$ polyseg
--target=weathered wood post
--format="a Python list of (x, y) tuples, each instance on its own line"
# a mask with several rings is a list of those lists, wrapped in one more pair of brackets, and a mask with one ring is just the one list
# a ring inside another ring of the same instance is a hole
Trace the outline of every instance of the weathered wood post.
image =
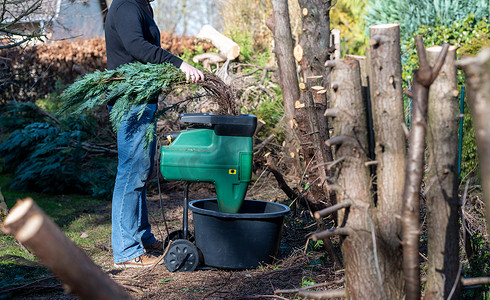
[[(332, 105), (325, 113), (328, 117), (333, 117), (333, 124), (335, 136), (327, 140), (327, 144), (335, 146), (335, 152), (334, 162), (337, 176), (333, 179), (335, 183), (330, 188), (337, 190), (337, 198), (338, 204), (314, 214), (317, 218), (324, 217), (328, 214), (338, 210), (339, 222), (341, 227), (314, 234), (313, 238), (335, 235), (344, 235), (342, 246), (342, 253), (344, 258), (346, 283), (346, 297), (350, 299), (401, 299), (404, 291), (400, 286), (401, 271), (392, 269), (392, 260), (399, 260), (399, 256), (393, 258), (393, 250), (380, 239), (380, 230), (377, 224), (375, 204), (371, 189), (370, 162), (367, 149), (367, 141), (368, 131), (366, 119), (366, 105), (363, 99), (358, 60), (327, 61), (327, 66), (332, 68), (332, 82), (331, 87)], [(342, 209), (346, 209), (345, 214)]]
[[(458, 134), (459, 112), (456, 70), (456, 47), (450, 47), (444, 63), (437, 77), (429, 89), (427, 145), (428, 153), (428, 172), (426, 181), (427, 227), (428, 260), (427, 281), (424, 299), (447, 299), (454, 285), (457, 284), (452, 299), (459, 299), (459, 280), (458, 276), (459, 262), (459, 219), (458, 176)], [(432, 47), (427, 49), (428, 61), (433, 65), (441, 51), (442, 47)]]

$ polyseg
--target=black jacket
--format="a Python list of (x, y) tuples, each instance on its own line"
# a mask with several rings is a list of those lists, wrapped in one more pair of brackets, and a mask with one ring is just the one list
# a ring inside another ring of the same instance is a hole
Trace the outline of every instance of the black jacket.
[[(160, 32), (153, 18), (153, 11), (147, 0), (114, 0), (111, 5), (106, 16), (105, 29), (105, 34), (108, 70), (114, 69), (123, 64), (139, 61), (143, 63), (162, 63), (169, 62), (179, 68), (183, 61), (169, 52), (161, 48), (160, 39)], [(109, 103), (110, 106), (115, 103)]]
[(164, 50), (160, 47), (160, 32), (156, 24), (153, 19), (153, 12), (147, 0), (114, 0), (111, 5), (106, 18), (105, 29), (105, 34), (108, 65), (108, 69), (114, 69), (123, 64), (138, 61), (145, 63), (161, 63), (170, 62), (179, 68), (183, 60)]

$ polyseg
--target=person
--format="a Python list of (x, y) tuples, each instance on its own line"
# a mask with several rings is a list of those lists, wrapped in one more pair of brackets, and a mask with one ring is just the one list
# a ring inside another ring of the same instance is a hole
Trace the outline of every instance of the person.
[[(149, 100), (140, 119), (136, 116), (141, 107), (133, 107), (126, 113), (130, 114), (126, 121), (122, 123), (117, 134), (118, 162), (117, 172), (112, 201), (112, 243), (114, 263), (115, 267), (145, 267), (152, 266), (162, 259), (151, 253), (157, 251), (163, 251), (163, 243), (157, 240), (151, 231), (151, 226), (148, 220), (148, 215), (146, 199), (146, 182), (153, 170), (154, 160), (156, 149), (156, 137), (150, 145), (145, 144), (145, 133), (157, 109), (157, 98)], [(150, 63), (159, 64), (168, 62), (179, 68), (186, 74), (186, 80), (194, 83), (204, 80), (204, 74), (199, 70), (191, 66), (173, 54), (161, 48), (160, 39), (160, 32), (153, 18), (153, 11), (148, 0), (114, 0), (111, 5), (106, 16), (105, 27), (105, 35), (108, 69), (115, 69), (121, 65), (134, 62)], [(110, 111), (116, 100), (107, 104)]]

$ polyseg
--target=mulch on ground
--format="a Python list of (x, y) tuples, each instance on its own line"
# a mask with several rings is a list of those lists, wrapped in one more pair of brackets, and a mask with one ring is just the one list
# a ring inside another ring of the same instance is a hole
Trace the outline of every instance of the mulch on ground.
[[(315, 226), (309, 226), (307, 222), (314, 223), (313, 219), (303, 212), (295, 212), (286, 218), (278, 257), (269, 265), (263, 265), (256, 269), (242, 270), (222, 270), (203, 266), (192, 272), (169, 272), (164, 265), (159, 265), (151, 270), (138, 268), (122, 269), (108, 268), (108, 272), (116, 281), (122, 285), (137, 299), (271, 299), (275, 290), (301, 288), (306, 283), (318, 283), (337, 280), (343, 276), (342, 272), (335, 272), (323, 249), (313, 249), (305, 247), (308, 233), (314, 230)], [(183, 207), (183, 187), (174, 181), (162, 186), (162, 201), (168, 226), (170, 231), (181, 228)], [(154, 233), (159, 238), (166, 236), (161, 212), (158, 189), (153, 189), (148, 198), (149, 210)], [(246, 197), (252, 199), (278, 201), (284, 200), (282, 192), (275, 187), (273, 182), (262, 182), (260, 187), (252, 187)], [(191, 184), (189, 195), (190, 200), (214, 198), (213, 185), (201, 184)], [(192, 231), (192, 213), (189, 211), (189, 224)], [(294, 294), (280, 296), (284, 298), (294, 297)], [(112, 256), (107, 259), (112, 263)], [(266, 197), (271, 199), (262, 199)]]

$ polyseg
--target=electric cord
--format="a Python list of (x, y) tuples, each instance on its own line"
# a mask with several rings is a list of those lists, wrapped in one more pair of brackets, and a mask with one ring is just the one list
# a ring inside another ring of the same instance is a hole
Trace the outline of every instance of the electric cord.
[[(158, 159), (155, 159), (155, 164), (157, 175), (157, 182), (159, 197), (160, 208), (164, 223), (167, 235), (167, 236), (170, 240), (170, 235), (165, 215), (163, 207), (163, 202), (161, 190), (160, 179), (159, 173), (160, 171), (158, 167)], [(162, 146), (160, 142), (160, 136), (158, 136), (157, 141), (157, 146), (156, 144), (157, 150), (157, 156), (159, 152), (160, 154), (161, 152), (161, 148)]]

